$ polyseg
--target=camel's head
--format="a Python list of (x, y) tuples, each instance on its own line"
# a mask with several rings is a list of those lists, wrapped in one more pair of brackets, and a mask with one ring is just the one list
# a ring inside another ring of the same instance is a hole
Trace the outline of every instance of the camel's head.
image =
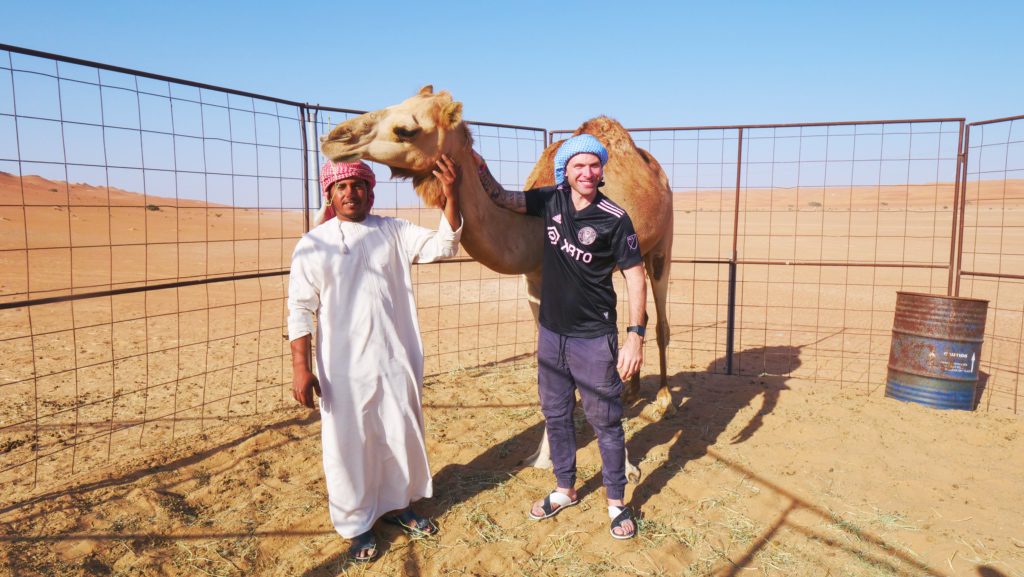
[(321, 149), (324, 155), (333, 160), (349, 162), (359, 159), (366, 159), (388, 165), (395, 176), (413, 178), (415, 186), (427, 204), (439, 206), (440, 191), (432, 174), (436, 162), (442, 153), (449, 153), (470, 143), (469, 131), (462, 122), (462, 104), (453, 100), (449, 92), (443, 91), (435, 94), (429, 85), (421, 89), (418, 94), (398, 104), (358, 116), (338, 125), (327, 135), (321, 138)]

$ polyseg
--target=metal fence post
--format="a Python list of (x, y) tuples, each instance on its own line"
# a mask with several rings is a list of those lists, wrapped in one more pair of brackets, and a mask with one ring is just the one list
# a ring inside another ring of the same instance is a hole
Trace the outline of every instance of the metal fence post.
[(959, 296), (962, 264), (964, 227), (965, 222), (967, 174), (968, 164), (967, 166), (971, 125), (968, 125), (964, 134), (963, 143), (960, 156), (958, 159), (958, 175), (960, 179), (959, 202), (958, 237), (956, 260), (954, 291), (951, 296)]
[(309, 176), (309, 148), (307, 131), (306, 126), (308, 114), (308, 110), (305, 106), (301, 106), (299, 110), (300, 116), (300, 136), (302, 144), (303, 176), (303, 196), (304, 232), (308, 232), (310, 228)]
[(962, 163), (964, 172), (966, 168), (966, 151), (964, 144), (965, 120), (960, 120), (959, 132), (957, 148), (957, 154), (952, 206), (953, 210), (951, 228), (949, 274), (947, 292), (947, 296), (954, 296), (954, 280), (957, 275), (956, 264), (957, 247), (962, 243), (962, 228), (958, 229), (958, 212), (964, 209), (960, 204), (961, 175)]
[(737, 263), (733, 259), (729, 263), (728, 292), (727, 319), (726, 352), (726, 374), (733, 375), (734, 332), (735, 328), (736, 284)]
[(738, 229), (740, 198), (743, 136), (743, 128), (738, 128), (736, 184), (733, 229), (733, 237), (732, 252), (729, 263), (727, 318), (726, 353), (726, 374), (733, 375), (733, 363), (735, 339), (736, 284), (737, 280), (738, 240)]
[(319, 144), (318, 111), (318, 108), (312, 108), (309, 112), (313, 128), (313, 147), (309, 152), (311, 159), (307, 157), (307, 163), (312, 160), (316, 173), (316, 182), (320, 183)]

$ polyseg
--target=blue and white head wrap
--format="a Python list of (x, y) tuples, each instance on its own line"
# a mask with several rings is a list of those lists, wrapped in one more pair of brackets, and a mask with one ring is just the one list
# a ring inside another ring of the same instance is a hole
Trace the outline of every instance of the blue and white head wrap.
[(597, 138), (588, 134), (580, 134), (565, 141), (557, 151), (554, 162), (554, 173), (556, 186), (560, 185), (566, 180), (566, 167), (570, 159), (577, 154), (586, 153), (597, 155), (603, 168), (608, 160), (608, 151)]

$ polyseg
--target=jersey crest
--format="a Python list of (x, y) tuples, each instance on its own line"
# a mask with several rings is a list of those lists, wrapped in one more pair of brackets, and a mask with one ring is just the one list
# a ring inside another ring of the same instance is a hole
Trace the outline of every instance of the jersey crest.
[(582, 245), (587, 246), (591, 244), (595, 241), (597, 237), (597, 233), (595, 229), (588, 226), (586, 226), (579, 230), (578, 235), (578, 240)]
[(632, 235), (628, 236), (626, 240), (628, 245), (631, 250), (636, 250), (638, 247), (638, 242), (637, 233)]

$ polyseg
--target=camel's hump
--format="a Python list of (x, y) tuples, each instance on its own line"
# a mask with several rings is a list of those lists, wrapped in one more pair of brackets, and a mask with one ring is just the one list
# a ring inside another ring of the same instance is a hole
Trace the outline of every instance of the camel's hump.
[(617, 121), (609, 117), (601, 115), (585, 122), (573, 132), (573, 136), (586, 133), (598, 137), (612, 153), (622, 153), (635, 151), (636, 147), (628, 131)]
[[(615, 119), (602, 115), (586, 121), (573, 132), (572, 136), (586, 133), (597, 137), (609, 151), (610, 157), (619, 161), (639, 157), (649, 164), (648, 155), (636, 146), (627, 130)], [(553, 169), (555, 155), (564, 140), (553, 143), (545, 149), (526, 182), (526, 189), (537, 187), (554, 185)]]

